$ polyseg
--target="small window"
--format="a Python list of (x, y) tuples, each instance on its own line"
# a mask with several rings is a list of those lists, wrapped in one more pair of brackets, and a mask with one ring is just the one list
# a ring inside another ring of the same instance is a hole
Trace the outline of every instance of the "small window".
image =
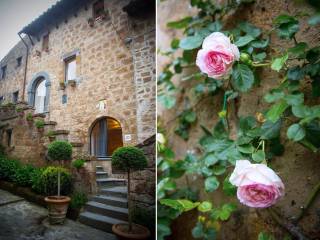
[(0, 96), (0, 105), (3, 104), (4, 100), (4, 97), (2, 96)]
[(76, 56), (73, 56), (65, 60), (65, 79), (67, 83), (70, 80), (75, 80), (76, 78)]
[(22, 62), (22, 57), (18, 57), (17, 60), (17, 67), (20, 67)]
[(48, 51), (49, 49), (49, 34), (47, 34), (43, 36), (42, 45), (42, 50), (44, 51)]
[(7, 66), (5, 65), (6, 66), (2, 66), (1, 69), (1, 79), (3, 79), (7, 76), (6, 75)]
[(7, 146), (10, 147), (12, 146), (12, 129), (8, 129), (7, 131), (6, 129), (7, 139)]
[(19, 91), (17, 91), (13, 93), (13, 103), (17, 103), (18, 101), (19, 95)]
[(93, 15), (94, 19), (97, 19), (103, 15), (104, 15), (104, 0), (99, 0), (93, 4)]

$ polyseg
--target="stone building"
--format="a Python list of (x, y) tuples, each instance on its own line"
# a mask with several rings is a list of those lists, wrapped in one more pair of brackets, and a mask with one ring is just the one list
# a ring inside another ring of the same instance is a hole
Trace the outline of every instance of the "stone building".
[[(49, 142), (47, 132), (59, 139), (69, 140), (74, 148), (74, 158), (80, 156), (88, 156), (85, 166), (86, 172), (79, 180), (86, 179), (87, 191), (93, 193), (97, 192), (97, 184), (125, 184), (124, 176), (111, 166), (110, 156), (115, 149), (124, 145), (137, 145), (152, 139), (155, 132), (155, 2), (143, 0), (60, 0), (18, 33), (22, 40), (0, 61), (0, 96), (1, 144), (5, 146), (8, 155), (39, 166), (46, 165), (46, 147)], [(149, 161), (149, 170), (140, 181), (155, 182), (154, 167), (154, 160)], [(154, 185), (150, 196), (138, 201), (151, 207), (154, 205)], [(42, 118), (45, 122), (44, 133), (37, 131), (34, 122)], [(32, 115), (33, 123), (25, 119)], [(12, 102), (16, 108), (10, 107)]]

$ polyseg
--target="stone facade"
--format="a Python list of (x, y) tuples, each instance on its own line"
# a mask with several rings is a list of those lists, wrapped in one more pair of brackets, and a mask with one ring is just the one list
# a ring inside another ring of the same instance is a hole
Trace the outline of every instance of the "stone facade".
[[(19, 91), (19, 101), (30, 103), (34, 100), (34, 88), (39, 77), (45, 78), (46, 96), (47, 105), (43, 117), (47, 125), (54, 122), (54, 131), (58, 131), (60, 137), (71, 142), (74, 146), (74, 157), (81, 154), (90, 154), (90, 132), (97, 119), (104, 117), (112, 117), (120, 123), (122, 131), (124, 145), (136, 145), (155, 134), (155, 15), (154, 11), (143, 17), (132, 17), (122, 9), (133, 1), (127, 0), (103, 0), (106, 17), (93, 20), (93, 5), (96, 1), (88, 1), (75, 11), (60, 19), (52, 19), (57, 22), (23, 38), (29, 47), (29, 52), (26, 76), (26, 81), (24, 85), (24, 74), (26, 55), (26, 48), (21, 40), (0, 63), (0, 67), (7, 65), (6, 77), (0, 81), (0, 95), (5, 98), (4, 102), (11, 102), (13, 92)], [(12, 130), (13, 140), (9, 155), (37, 165), (44, 164), (45, 147), (47, 139), (43, 137), (33, 137), (37, 133), (34, 127), (29, 128), (25, 119), (20, 120), (24, 122), (20, 127), (14, 126), (20, 118), (18, 116), (14, 122), (7, 122)], [(96, 165), (102, 165), (109, 175), (122, 178), (122, 174), (112, 174), (111, 160), (104, 161), (90, 158), (92, 161), (86, 163), (86, 167), (90, 181), (94, 185), (89, 188), (94, 190)], [(76, 80), (71, 84), (65, 83), (66, 59), (74, 54), (76, 61)], [(43, 36), (49, 35), (48, 48), (43, 49)], [(6, 145), (5, 131), (9, 128), (4, 126), (2, 144)], [(22, 63), (20, 67), (16, 67), (17, 58), (22, 56)], [(34, 114), (34, 109), (30, 108), (27, 112)], [(20, 138), (23, 133), (26, 138)], [(58, 3), (68, 1), (63, 0)]]

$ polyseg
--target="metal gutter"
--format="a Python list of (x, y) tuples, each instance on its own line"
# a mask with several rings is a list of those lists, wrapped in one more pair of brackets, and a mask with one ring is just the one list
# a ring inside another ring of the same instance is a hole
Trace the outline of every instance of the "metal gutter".
[(22, 97), (22, 101), (24, 101), (25, 97), (25, 89), (26, 85), (27, 69), (28, 62), (29, 52), (29, 47), (22, 37), (21, 38), (21, 33), (18, 33), (18, 35), (26, 47), (27, 52), (26, 55), (25, 67), (24, 72), (23, 86)]

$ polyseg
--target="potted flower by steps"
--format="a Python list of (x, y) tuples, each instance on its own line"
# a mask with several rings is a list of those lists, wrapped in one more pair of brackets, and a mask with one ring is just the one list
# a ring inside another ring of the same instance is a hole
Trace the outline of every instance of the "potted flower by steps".
[(32, 113), (27, 113), (26, 118), (27, 121), (29, 126), (31, 126), (33, 123), (33, 117)]
[[(61, 180), (61, 171), (58, 171), (57, 194), (56, 196), (48, 196), (44, 198), (48, 206), (49, 212), (49, 220), (50, 224), (63, 224), (65, 219), (68, 208), (69, 203), (71, 199), (67, 196), (61, 196), (61, 188), (60, 184)], [(72, 146), (69, 142), (65, 141), (54, 141), (48, 145), (48, 156), (49, 160), (56, 161), (61, 165), (61, 161), (70, 160), (72, 156)]]
[(44, 120), (40, 119), (41, 120), (36, 120), (35, 123), (36, 128), (37, 128), (39, 133), (43, 133), (44, 131), (44, 127), (45, 123)]
[(56, 138), (55, 133), (54, 135), (54, 131), (50, 130), (49, 130), (46, 135), (48, 137), (50, 142), (53, 142)]
[(23, 118), (24, 116), (24, 112), (23, 108), (20, 107), (16, 107), (16, 111), (18, 116), (20, 117), (18, 118)]
[(141, 151), (139, 148), (127, 146), (129, 147), (123, 147), (119, 148), (113, 153), (112, 158), (112, 165), (127, 172), (128, 180), (128, 211), (129, 219), (128, 223), (121, 223), (112, 225), (112, 230), (119, 240), (142, 239), (147, 239), (150, 235), (149, 229), (141, 225), (135, 224), (132, 221), (132, 210), (130, 192), (130, 173), (136, 170), (141, 170), (147, 167), (147, 160), (142, 150)]

